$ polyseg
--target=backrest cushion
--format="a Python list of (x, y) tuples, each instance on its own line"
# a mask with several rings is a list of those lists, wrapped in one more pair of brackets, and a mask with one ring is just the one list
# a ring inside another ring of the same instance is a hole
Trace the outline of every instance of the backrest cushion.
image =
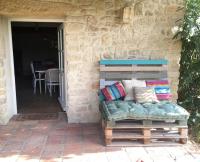
[(139, 80), (134, 79), (130, 80), (122, 80), (122, 82), (126, 91), (126, 98), (125, 96), (124, 100), (135, 100), (135, 97), (133, 93), (133, 88), (136, 87), (146, 87), (146, 83), (145, 80)]
[(170, 100), (172, 97), (170, 89), (168, 80), (149, 80), (151, 81), (146, 81), (147, 88), (148, 87), (153, 87), (155, 90), (156, 95), (158, 100)]
[(116, 100), (122, 98), (126, 96), (126, 93), (124, 88), (121, 82), (115, 82), (117, 83), (104, 87), (106, 88), (101, 89), (101, 91), (103, 95), (105, 98), (105, 100), (109, 101)]
[(153, 103), (158, 102), (155, 92), (154, 88), (152, 87), (135, 87), (134, 90), (136, 101), (136, 102), (141, 103)]

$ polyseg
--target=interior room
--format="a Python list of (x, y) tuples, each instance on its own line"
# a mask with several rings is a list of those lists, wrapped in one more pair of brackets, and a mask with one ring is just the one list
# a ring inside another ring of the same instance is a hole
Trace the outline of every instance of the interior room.
[(58, 43), (58, 36), (57, 31), (61, 23), (29, 22), (12, 22), (12, 34), (14, 62), (15, 76), (16, 89), (17, 103), (17, 110), (18, 114), (44, 113), (54, 113), (62, 111), (62, 110), (58, 101), (59, 91), (59, 74)]

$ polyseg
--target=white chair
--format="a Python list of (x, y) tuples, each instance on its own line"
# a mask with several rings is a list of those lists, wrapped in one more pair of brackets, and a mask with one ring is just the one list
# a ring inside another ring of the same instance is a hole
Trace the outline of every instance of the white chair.
[(50, 69), (46, 70), (45, 75), (45, 92), (46, 94), (46, 89), (48, 88), (50, 95), (51, 97), (52, 95), (52, 88), (54, 88), (54, 93), (55, 91), (55, 87), (58, 86), (59, 86), (59, 69), (55, 68), (54, 69)]
[(34, 94), (36, 94), (36, 87), (37, 89), (36, 85), (37, 87), (37, 82), (39, 82), (40, 94), (41, 92), (41, 81), (44, 81), (45, 80), (44, 76), (43, 79), (39, 73), (37, 74), (35, 71), (34, 65), (32, 61), (30, 64), (31, 70), (33, 77), (33, 82)]

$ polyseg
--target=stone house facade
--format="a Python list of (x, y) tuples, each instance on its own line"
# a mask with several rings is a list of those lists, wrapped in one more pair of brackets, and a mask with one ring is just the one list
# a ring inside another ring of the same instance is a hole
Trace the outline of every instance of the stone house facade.
[(17, 112), (12, 109), (15, 97), (12, 92), (15, 92), (11, 86), (14, 75), (14, 70), (9, 68), (13, 61), (8, 58), (11, 53), (10, 46), (9, 20), (13, 18), (36, 19), (60, 19), (64, 20), (65, 56), (65, 73), (67, 77), (66, 82), (66, 91), (68, 98), (68, 105), (67, 115), (70, 123), (89, 122), (96, 122), (99, 120), (98, 101), (97, 91), (99, 86), (99, 66), (98, 61), (101, 59), (111, 59), (158, 58), (165, 58), (169, 60), (168, 73), (173, 94), (173, 99), (177, 100), (177, 92), (179, 72), (179, 62), (181, 47), (180, 41), (172, 39), (173, 35), (170, 29), (175, 26), (177, 20), (183, 18), (183, 11), (178, 9), (184, 6), (184, 0), (0, 0), (0, 123), (3, 124), (7, 123), (11, 116)]

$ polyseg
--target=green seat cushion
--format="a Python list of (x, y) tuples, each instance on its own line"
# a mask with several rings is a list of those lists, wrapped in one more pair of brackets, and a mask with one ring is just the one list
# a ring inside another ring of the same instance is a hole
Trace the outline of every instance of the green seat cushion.
[(175, 104), (168, 101), (164, 101), (157, 103), (145, 103), (143, 104), (135, 103), (132, 101), (106, 101), (102, 102), (103, 106), (102, 106), (101, 110), (107, 120), (112, 120), (114, 121), (127, 119), (146, 120), (187, 120), (189, 116), (189, 113), (183, 108)]
[(148, 110), (148, 119), (153, 120), (187, 120), (189, 116), (189, 113), (183, 108), (176, 104), (172, 103), (168, 101), (163, 101), (158, 103), (152, 104), (154, 103), (147, 103), (142, 105)]

